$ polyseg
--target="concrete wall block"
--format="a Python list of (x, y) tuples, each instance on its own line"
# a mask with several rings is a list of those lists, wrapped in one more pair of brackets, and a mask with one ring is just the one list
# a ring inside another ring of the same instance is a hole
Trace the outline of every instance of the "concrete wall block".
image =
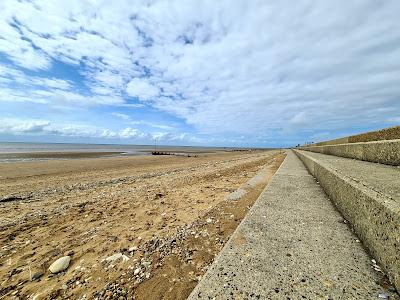
[(400, 166), (400, 139), (396, 140), (392, 140), (372, 142), (362, 143), (353, 143), (336, 145), (314, 146), (302, 147), (298, 149), (341, 157), (367, 161), (377, 163), (396, 166)]
[[(313, 159), (309, 157), (303, 156), (302, 159), (301, 159), (304, 164), (309, 172), (309, 173), (315, 177), (315, 163)], [(296, 153), (297, 155), (297, 152)]]
[[(364, 160), (364, 148), (362, 144), (346, 144), (345, 146), (344, 144), (345, 155), (344, 157), (356, 159), (360, 160)], [(339, 154), (340, 152), (340, 146), (335, 146), (336, 149), (337, 147)]]
[(315, 145), (321, 146), (324, 145), (329, 145), (349, 143), (355, 143), (366, 142), (386, 140), (400, 139), (400, 126), (394, 126), (396, 127), (385, 128), (377, 131), (373, 131), (360, 134), (342, 138), (340, 138), (333, 140), (316, 143)]
[(400, 204), (374, 191), (363, 185), (328, 167), (323, 165), (314, 159), (298, 151), (294, 151), (303, 162), (312, 175), (318, 180), (321, 186), (346, 220), (350, 223), (361, 240), (388, 275), (399, 292), (400, 288)]
[(400, 140), (394, 140), (390, 141), (370, 143), (363, 144), (363, 160), (368, 161), (375, 162), (383, 164), (398, 166), (400, 165)]

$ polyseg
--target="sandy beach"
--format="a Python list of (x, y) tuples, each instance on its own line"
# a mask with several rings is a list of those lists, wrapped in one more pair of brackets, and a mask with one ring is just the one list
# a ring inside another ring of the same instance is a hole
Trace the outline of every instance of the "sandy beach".
[[(285, 156), (279, 151), (221, 152), (201, 153), (196, 157), (162, 156), (135, 156), (11, 163), (0, 164), (0, 244), (0, 299), (57, 299), (185, 299), (192, 290), (281, 163)], [(239, 201), (225, 201), (225, 197), (253, 177), (265, 166), (270, 166), (269, 172), (257, 186)], [(71, 256), (71, 262), (65, 271), (53, 274), (47, 269), (55, 260), (64, 256)]]

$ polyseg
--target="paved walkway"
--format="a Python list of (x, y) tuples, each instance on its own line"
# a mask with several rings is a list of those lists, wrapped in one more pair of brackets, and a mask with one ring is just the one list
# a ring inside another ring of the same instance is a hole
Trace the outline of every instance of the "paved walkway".
[(265, 190), (235, 232), (202, 280), (190, 295), (189, 299), (390, 299), (399, 299), (398, 295), (387, 291), (380, 285), (384, 280), (384, 276), (373, 269), (373, 264), (355, 235), (351, 231), (335, 208), (314, 179), (307, 171), (301, 162), (292, 151), (288, 151), (288, 156)]

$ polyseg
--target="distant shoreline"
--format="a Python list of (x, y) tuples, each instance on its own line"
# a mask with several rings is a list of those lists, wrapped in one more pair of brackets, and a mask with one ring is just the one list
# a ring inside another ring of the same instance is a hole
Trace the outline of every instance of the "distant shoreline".
[(136, 145), (115, 145), (85, 144), (35, 143), (0, 143), (0, 163), (30, 162), (35, 161), (65, 160), (72, 159), (99, 158), (116, 157), (139, 156), (147, 156), (155, 152), (177, 153), (176, 154), (195, 156), (199, 154), (215, 153), (220, 152), (230, 152), (256, 150), (258, 149), (231, 147), (204, 147), (190, 146)]

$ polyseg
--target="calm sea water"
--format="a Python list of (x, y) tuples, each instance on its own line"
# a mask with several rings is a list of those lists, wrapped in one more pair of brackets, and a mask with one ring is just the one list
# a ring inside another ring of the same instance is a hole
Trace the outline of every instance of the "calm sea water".
[[(101, 152), (122, 152), (122, 155), (148, 155), (155, 149), (155, 145), (124, 145), (102, 144), (80, 144), (58, 143), (19, 143), (12, 142), (8, 143), (0, 143), (0, 162), (11, 162), (20, 161), (39, 160), (58, 159), (60, 158), (46, 157), (46, 153), (62, 152), (63, 153), (78, 153), (99, 152), (101, 157)], [(189, 147), (179, 146), (157, 146), (158, 151), (190, 152), (196, 153), (201, 152), (211, 152), (221, 150), (222, 148)], [(31, 156), (28, 154), (34, 154), (36, 153), (43, 153), (39, 159), (36, 154)]]

